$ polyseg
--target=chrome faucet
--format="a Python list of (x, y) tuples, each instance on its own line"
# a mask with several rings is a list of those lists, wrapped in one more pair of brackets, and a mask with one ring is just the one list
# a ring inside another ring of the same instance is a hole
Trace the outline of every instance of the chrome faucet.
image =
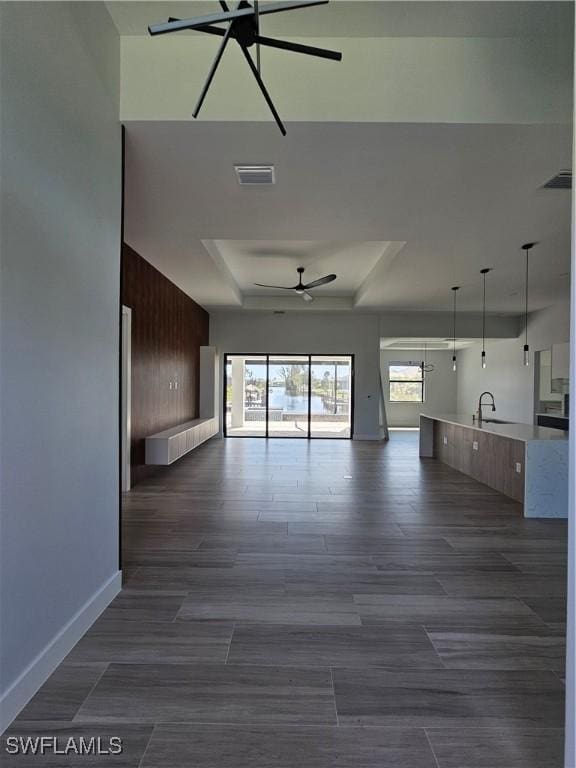
[(476, 415), (477, 420), (480, 422), (483, 420), (483, 414), (482, 409), (484, 396), (487, 395), (491, 398), (491, 407), (493, 412), (496, 411), (495, 401), (494, 396), (491, 392), (485, 391), (480, 395), (478, 403), (478, 409)]

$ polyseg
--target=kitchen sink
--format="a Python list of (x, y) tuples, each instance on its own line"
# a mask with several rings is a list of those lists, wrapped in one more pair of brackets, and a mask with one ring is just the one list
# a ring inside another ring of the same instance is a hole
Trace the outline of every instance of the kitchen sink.
[(493, 418), (483, 418), (482, 421), (486, 423), (503, 424), (512, 424), (516, 422), (513, 422), (509, 421)]

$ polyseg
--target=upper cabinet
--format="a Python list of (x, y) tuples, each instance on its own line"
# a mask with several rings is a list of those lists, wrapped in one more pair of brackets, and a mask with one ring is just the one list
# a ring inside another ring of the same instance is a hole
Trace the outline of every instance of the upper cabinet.
[(556, 344), (552, 345), (551, 362), (551, 379), (569, 379), (570, 375), (570, 346), (568, 342), (564, 343)]

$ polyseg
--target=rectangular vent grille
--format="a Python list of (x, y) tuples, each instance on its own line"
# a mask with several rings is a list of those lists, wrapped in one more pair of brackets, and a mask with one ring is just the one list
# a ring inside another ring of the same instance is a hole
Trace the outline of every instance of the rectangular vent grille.
[(270, 185), (275, 183), (275, 177), (274, 166), (254, 165), (235, 165), (235, 171), (240, 185)]
[(572, 189), (572, 171), (569, 170), (565, 170), (560, 172), (543, 185), (543, 189)]

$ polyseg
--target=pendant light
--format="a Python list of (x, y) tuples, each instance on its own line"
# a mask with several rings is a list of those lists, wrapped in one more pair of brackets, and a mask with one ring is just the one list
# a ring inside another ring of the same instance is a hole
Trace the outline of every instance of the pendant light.
[(456, 372), (457, 368), (456, 347), (456, 318), (457, 314), (456, 301), (457, 292), (460, 288), (459, 286), (455, 286), (450, 289), (453, 291), (453, 324), (452, 333), (453, 345), (452, 368), (453, 372)]
[(531, 242), (533, 243), (526, 243), (521, 247), (525, 252), (525, 257), (526, 261), (525, 266), (525, 341), (523, 349), (523, 362), (525, 366), (529, 366), (530, 362), (530, 354), (528, 340), (528, 300), (529, 278), (529, 255), (530, 251), (537, 243)]
[(492, 270), (489, 268), (483, 268), (480, 272), (483, 277), (483, 298), (482, 321), (482, 343), (481, 364), (483, 369), (487, 368), (486, 367), (486, 353), (485, 349), (486, 331), (486, 275)]

